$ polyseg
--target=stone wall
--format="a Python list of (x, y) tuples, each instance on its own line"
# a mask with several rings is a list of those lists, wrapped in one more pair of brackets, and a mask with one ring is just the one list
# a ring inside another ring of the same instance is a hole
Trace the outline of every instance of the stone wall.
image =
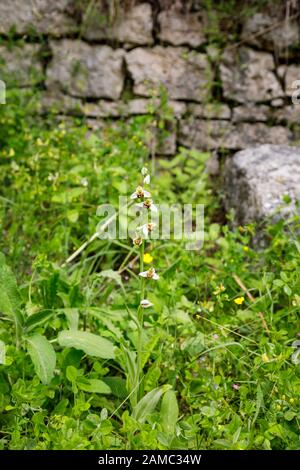
[(172, 155), (178, 145), (206, 150), (238, 150), (256, 144), (297, 144), (299, 137), (300, 105), (293, 104), (291, 98), (293, 81), (300, 80), (299, 16), (293, 14), (285, 20), (266, 9), (246, 18), (239, 31), (239, 37), (232, 41), (228, 30), (229, 41), (222, 47), (211, 43), (208, 32), (209, 16), (201, 1), (189, 1), (189, 8), (183, 10), (181, 1), (161, 2), (157, 0), (138, 2), (131, 1), (125, 11), (121, 10), (110, 22), (97, 3), (74, 0), (0, 0), (0, 34), (2, 38), (0, 48), (0, 78), (10, 87), (27, 88), (35, 87), (41, 94), (41, 112), (84, 115), (92, 125), (103, 125), (106, 119), (146, 114), (152, 101), (154, 90), (163, 85), (167, 91), (177, 122), (160, 153)]

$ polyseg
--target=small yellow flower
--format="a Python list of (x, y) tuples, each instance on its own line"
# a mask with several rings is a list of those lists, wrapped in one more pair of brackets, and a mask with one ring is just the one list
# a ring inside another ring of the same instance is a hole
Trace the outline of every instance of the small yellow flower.
[(266, 363), (270, 362), (270, 360), (267, 354), (265, 353), (263, 353), (261, 357), (262, 361)]
[(245, 299), (243, 296), (241, 297), (237, 297), (239, 298), (234, 299), (235, 304), (240, 305), (242, 305), (244, 303)]
[(143, 259), (144, 263), (148, 264), (152, 263), (153, 259), (152, 255), (148, 253), (145, 253), (143, 257)]
[(15, 152), (13, 148), (10, 148), (9, 155), (9, 157), (11, 157), (15, 156)]
[(243, 248), (245, 252), (249, 252), (249, 247), (248, 246), (244, 246)]

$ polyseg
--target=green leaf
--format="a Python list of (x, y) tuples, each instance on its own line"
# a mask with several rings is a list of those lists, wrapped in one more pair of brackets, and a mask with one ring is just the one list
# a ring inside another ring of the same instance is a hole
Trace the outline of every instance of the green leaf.
[(77, 222), (79, 217), (79, 213), (78, 210), (74, 210), (76, 209), (67, 211), (67, 215), (66, 213), (68, 219), (71, 223), (75, 223)]
[(149, 358), (157, 343), (160, 339), (160, 337), (157, 333), (157, 335), (151, 337), (149, 341), (144, 345), (144, 351), (142, 355), (142, 366), (143, 368), (146, 364)]
[(112, 394), (119, 398), (124, 399), (126, 398), (128, 394), (126, 386), (126, 382), (123, 378), (119, 377), (113, 377), (105, 376), (107, 377), (103, 377), (103, 381), (110, 387), (111, 391)]
[(64, 314), (68, 322), (68, 326), (70, 329), (71, 330), (78, 330), (79, 320), (79, 310), (76, 308), (63, 308), (65, 309), (61, 309), (61, 310)]
[(145, 395), (136, 405), (133, 410), (132, 416), (137, 422), (143, 423), (149, 415), (153, 412), (159, 401), (162, 395), (172, 387), (169, 385), (163, 385), (165, 386), (155, 388)]
[(295, 416), (296, 418), (297, 414), (291, 410), (289, 410), (285, 412), (284, 416), (285, 420), (290, 421), (294, 419)]
[(76, 381), (78, 374), (76, 367), (69, 365), (66, 369), (66, 376), (69, 381), (73, 383), (73, 382), (77, 382)]
[(61, 347), (73, 348), (78, 349), (83, 351), (88, 355), (102, 358), (106, 359), (110, 359), (114, 358), (114, 347), (113, 343), (106, 339), (91, 333), (72, 330), (64, 330), (59, 333), (58, 337), (58, 341)]
[(45, 311), (38, 312), (31, 315), (26, 319), (25, 324), (26, 331), (29, 332), (38, 326), (40, 326), (43, 324), (53, 316), (53, 312), (48, 310), (43, 310)]
[(17, 285), (16, 280), (10, 268), (6, 264), (4, 255), (0, 252), (0, 311), (6, 315), (11, 316), (16, 316), (16, 311), (20, 306), (21, 300)]
[(42, 383), (47, 384), (50, 382), (54, 375), (54, 371), (56, 364), (56, 355), (52, 345), (48, 341), (45, 337), (39, 334), (34, 335), (26, 338), (28, 344), (27, 349), (35, 368), (36, 373), (40, 379)]
[(168, 390), (164, 395), (162, 401), (160, 414), (162, 426), (164, 431), (169, 434), (174, 434), (177, 421), (178, 421), (179, 411), (176, 395), (173, 390)]
[(109, 386), (104, 382), (102, 380), (94, 379), (89, 379), (81, 378), (77, 380), (77, 382), (78, 388), (86, 392), (91, 393), (107, 394), (111, 394), (111, 390)]
[(257, 388), (256, 401), (256, 408), (255, 413), (251, 424), (253, 427), (259, 415), (261, 408), (264, 407), (264, 399), (262, 390), (259, 384)]

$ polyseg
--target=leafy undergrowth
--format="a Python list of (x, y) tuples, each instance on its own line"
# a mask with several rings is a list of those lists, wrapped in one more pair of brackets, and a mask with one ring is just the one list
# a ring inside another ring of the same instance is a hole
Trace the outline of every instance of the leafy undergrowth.
[(11, 449), (299, 449), (299, 364), (294, 342), (299, 339), (300, 279), (299, 219), (295, 217), (260, 229), (252, 225), (231, 229), (213, 222), (218, 203), (211, 189), (204, 165), (209, 155), (181, 149), (173, 160), (157, 159), (151, 189), (155, 201), (167, 203), (203, 203), (206, 207), (204, 247), (199, 251), (189, 251), (182, 240), (151, 240), (145, 248), (160, 277), (158, 282), (147, 283), (147, 298), (153, 306), (144, 311), (141, 334), (141, 381), (137, 384), (139, 325), (136, 320), (140, 308), (139, 247), (133, 246), (131, 240), (95, 240), (70, 263), (64, 263), (70, 254), (93, 235), (100, 218), (96, 215), (97, 205), (108, 202), (117, 207), (119, 195), (130, 195), (134, 190), (142, 168), (148, 161), (148, 132), (154, 116), (136, 118), (129, 124), (120, 123), (101, 135), (89, 132), (83, 123), (75, 120), (65, 125), (30, 117), (27, 104), (23, 109), (18, 101), (15, 107), (5, 107), (1, 115), (0, 194), (1, 255), (0, 260), (0, 447)]

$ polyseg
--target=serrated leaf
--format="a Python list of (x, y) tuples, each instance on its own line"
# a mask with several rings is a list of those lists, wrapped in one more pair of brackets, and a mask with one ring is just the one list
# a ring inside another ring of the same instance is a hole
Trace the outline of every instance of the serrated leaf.
[(87, 354), (91, 356), (98, 357), (106, 359), (110, 359), (114, 358), (114, 347), (113, 343), (106, 339), (94, 334), (88, 332), (84, 332), (72, 330), (64, 330), (59, 333), (58, 338), (59, 346), (78, 349), (83, 351)]
[(145, 395), (136, 405), (133, 410), (132, 417), (137, 421), (143, 423), (146, 419), (154, 410), (163, 394), (172, 387), (169, 385), (163, 385), (165, 386), (155, 388)]
[(43, 384), (49, 384), (54, 375), (54, 371), (56, 364), (56, 355), (53, 347), (48, 341), (45, 337), (39, 334), (34, 335), (26, 338), (28, 344), (27, 349), (35, 368), (36, 373), (40, 379)]
[(164, 395), (162, 401), (160, 414), (162, 426), (164, 431), (169, 434), (174, 434), (177, 421), (178, 421), (179, 411), (176, 395), (173, 390), (168, 390)]

